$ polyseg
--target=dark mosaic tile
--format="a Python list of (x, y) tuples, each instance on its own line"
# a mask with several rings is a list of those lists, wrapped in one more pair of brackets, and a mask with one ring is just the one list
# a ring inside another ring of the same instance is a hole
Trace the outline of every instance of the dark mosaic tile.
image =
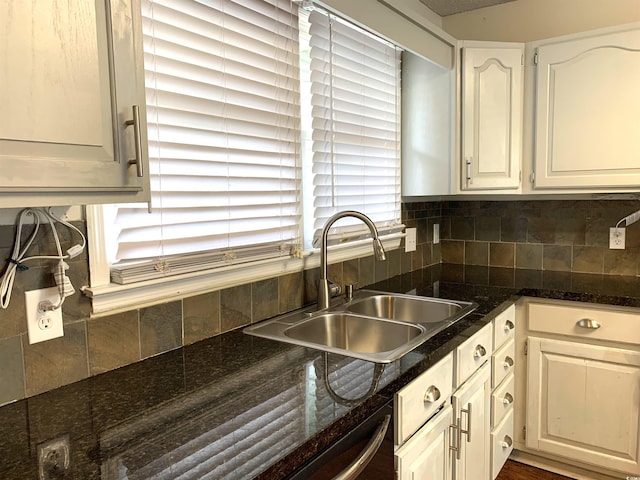
[(475, 223), (473, 217), (452, 217), (450, 220), (450, 234), (452, 239), (459, 240), (474, 240), (475, 236)]
[(489, 267), (489, 285), (496, 287), (515, 287), (515, 271), (513, 268), (493, 267)]
[(531, 269), (539, 270), (542, 269), (543, 251), (543, 246), (534, 244), (521, 244), (516, 244), (515, 261), (516, 268)]
[(26, 395), (31, 396), (87, 378), (89, 374), (87, 353), (86, 322), (79, 322), (72, 324), (64, 325), (64, 336), (62, 337), (31, 345), (29, 344), (27, 335), (22, 336), (25, 368)]
[(490, 217), (475, 217), (475, 239), (482, 241), (499, 241), (501, 238), (501, 218), (496, 216)]
[(90, 374), (94, 375), (118, 368), (137, 361), (141, 359), (138, 310), (88, 320), (87, 325), (88, 350)]
[(543, 245), (543, 270), (566, 271), (571, 271), (572, 261), (572, 246), (556, 245)]
[(590, 246), (573, 246), (573, 252), (572, 269), (574, 272), (595, 273), (603, 273), (604, 261), (604, 249), (600, 247)]
[(464, 264), (464, 257), (465, 241), (448, 240), (441, 242), (441, 249), (442, 261), (445, 263), (460, 264)]
[(140, 328), (140, 349), (142, 358), (146, 358), (161, 353), (180, 347), (183, 343), (183, 336), (182, 301), (177, 301), (149, 307), (140, 310), (139, 316)]
[(22, 341), (20, 336), (17, 336), (0, 340), (0, 365), (3, 365), (0, 369), (0, 405), (24, 398), (25, 396), (25, 383), (24, 368), (22, 350)]
[(551, 218), (529, 218), (528, 221), (527, 242), (532, 243), (537, 243), (552, 244), (556, 242), (556, 220)]
[(468, 241), (463, 243), (465, 243), (464, 262), (470, 265), (488, 265), (489, 261), (489, 246), (488, 242), (480, 242)]
[[(295, 310), (303, 305), (304, 299), (303, 272), (295, 272), (290, 274), (279, 276), (279, 307), (280, 313), (284, 313)], [(223, 307), (223, 315), (224, 313), (224, 305)]]
[(511, 243), (495, 243), (491, 242), (489, 248), (489, 265), (493, 266), (508, 267), (515, 267), (515, 244)]
[(279, 313), (278, 278), (272, 278), (259, 281), (253, 283), (251, 292), (252, 310), (252, 315), (251, 322), (255, 323), (274, 316)]
[(471, 265), (464, 265), (464, 282), (477, 285), (489, 285), (489, 266)]
[(196, 296), (183, 299), (183, 316), (184, 344), (190, 344), (221, 333), (220, 304), (220, 291), (215, 291), (202, 294)]
[(611, 275), (637, 275), (638, 250), (636, 249), (616, 250), (604, 249), (603, 252), (603, 273)]
[(501, 218), (501, 235), (500, 240), (503, 242), (512, 242), (523, 243), (527, 241), (527, 236), (528, 220), (526, 217), (518, 216), (513, 216), (509, 217)]

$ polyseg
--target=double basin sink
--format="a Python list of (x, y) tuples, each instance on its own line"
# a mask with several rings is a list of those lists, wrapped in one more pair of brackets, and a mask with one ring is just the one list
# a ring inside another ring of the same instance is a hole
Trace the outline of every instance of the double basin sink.
[(396, 360), (470, 313), (478, 307), (476, 303), (366, 290), (358, 290), (351, 300), (319, 311), (312, 307), (280, 316), (245, 328), (244, 333), (379, 363), (388, 363)]

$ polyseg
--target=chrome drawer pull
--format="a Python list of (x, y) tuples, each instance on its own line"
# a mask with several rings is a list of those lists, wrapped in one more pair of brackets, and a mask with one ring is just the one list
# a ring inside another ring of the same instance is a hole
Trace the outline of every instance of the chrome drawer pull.
[(515, 327), (514, 323), (510, 320), (507, 320), (505, 323), (504, 330), (505, 332), (509, 332), (509, 331), (514, 329)]
[(599, 322), (595, 320), (594, 320), (586, 318), (579, 320), (576, 324), (578, 327), (590, 329), (597, 329), (601, 326)]
[(435, 385), (432, 385), (426, 390), (423, 401), (425, 403), (431, 403), (435, 402), (439, 400), (441, 396), (441, 392), (439, 390)]
[(470, 443), (471, 441), (471, 433), (472, 411), (472, 404), (468, 403), (466, 409), (461, 409), (461, 414), (463, 413), (467, 413), (467, 429), (463, 431), (461, 424), (460, 425), (460, 433), (461, 431), (460, 437), (462, 433), (463, 433), (467, 435), (467, 442)]
[(143, 168), (142, 147), (140, 125), (139, 105), (132, 105), (132, 112), (133, 118), (124, 122), (125, 127), (132, 126), (134, 127), (134, 138), (135, 158), (128, 161), (128, 164), (137, 164), (137, 176), (142, 178), (144, 173)]
[(503, 364), (506, 369), (510, 368), (511, 367), (514, 365), (514, 361), (510, 356), (506, 356)]
[(502, 442), (501, 441), (501, 446), (503, 449), (507, 449), (511, 447), (513, 445), (513, 441), (509, 435), (505, 435), (505, 436)]
[(477, 345), (474, 351), (474, 357), (476, 358), (480, 358), (485, 356), (487, 352), (485, 348), (481, 345)]
[(506, 393), (503, 399), (503, 404), (506, 405), (513, 403), (513, 397), (510, 393)]

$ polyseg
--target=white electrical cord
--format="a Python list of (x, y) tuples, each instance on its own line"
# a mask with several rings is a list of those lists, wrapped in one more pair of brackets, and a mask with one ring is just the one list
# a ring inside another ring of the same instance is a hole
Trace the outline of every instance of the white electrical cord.
[[(54, 215), (51, 209), (38, 209), (26, 208), (19, 214), (17, 225), (16, 236), (13, 249), (0, 284), (0, 307), (4, 309), (8, 307), (10, 300), (16, 273), (28, 269), (25, 263), (34, 260), (59, 260), (53, 275), (60, 294), (60, 300), (57, 306), (50, 305), (46, 308), (53, 309), (60, 308), (66, 296), (72, 295), (75, 291), (65, 272), (69, 267), (63, 260), (73, 258), (82, 252), (86, 246), (86, 239), (84, 235), (78, 228)], [(56, 245), (57, 255), (41, 255), (26, 257), (27, 252), (31, 246), (38, 232), (42, 216), (49, 222)], [(64, 225), (78, 233), (82, 239), (82, 244), (74, 245), (63, 255), (55, 224), (56, 222)], [(21, 243), (22, 232), (27, 215), (33, 217), (34, 229), (23, 246)]]
[(620, 228), (621, 223), (625, 221), (625, 227), (626, 227), (634, 223), (639, 220), (640, 220), (640, 210), (639, 210), (623, 218), (616, 224), (616, 228)]

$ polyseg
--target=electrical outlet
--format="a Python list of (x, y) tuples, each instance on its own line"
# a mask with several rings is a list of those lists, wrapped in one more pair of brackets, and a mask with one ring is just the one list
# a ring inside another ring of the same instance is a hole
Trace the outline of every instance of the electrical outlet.
[(609, 249), (625, 249), (625, 228), (619, 228), (612, 227), (610, 230)]
[(405, 245), (405, 252), (411, 252), (416, 250), (417, 242), (417, 228), (406, 228)]
[(436, 244), (440, 243), (440, 237), (439, 224), (435, 223), (433, 227), (433, 243)]
[(70, 466), (70, 457), (69, 436), (65, 435), (37, 445), (38, 470), (39, 480), (49, 480), (65, 478)]
[(30, 291), (25, 292), (25, 301), (29, 342), (31, 344), (40, 342), (64, 336), (63, 327), (62, 308), (58, 308), (54, 310), (47, 310), (42, 307), (48, 303), (55, 306), (60, 300), (59, 292), (57, 287), (52, 287), (43, 289)]

